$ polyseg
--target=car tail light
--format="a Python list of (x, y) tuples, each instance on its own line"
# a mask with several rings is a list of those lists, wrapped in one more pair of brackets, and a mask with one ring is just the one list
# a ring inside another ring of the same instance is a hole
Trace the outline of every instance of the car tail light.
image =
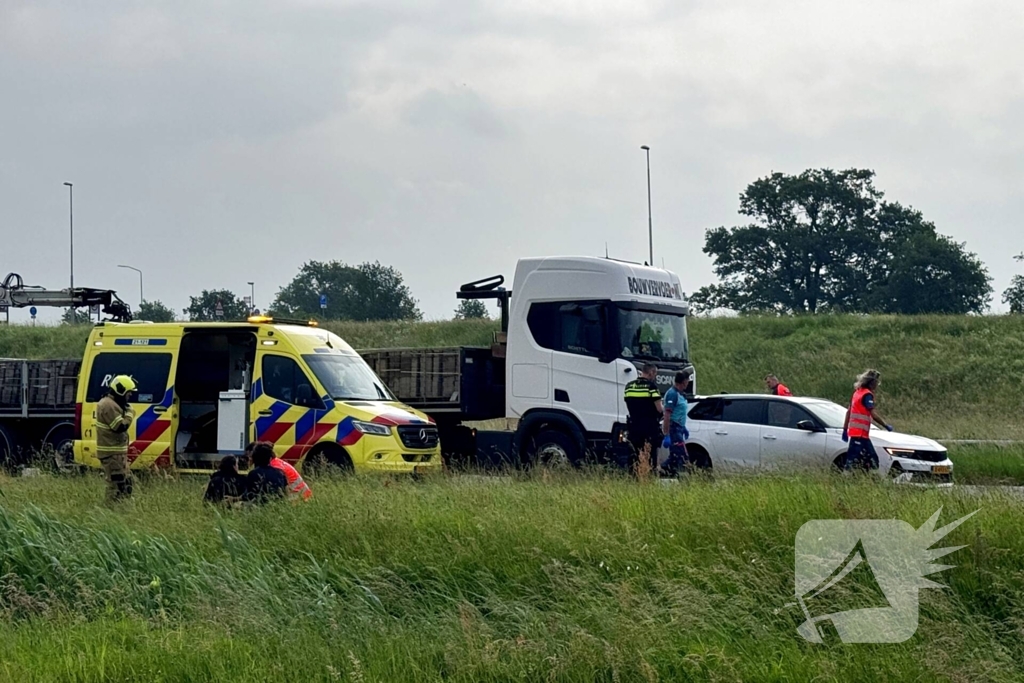
[(75, 408), (74, 427), (73, 436), (74, 440), (82, 440), (82, 417), (83, 405), (80, 403), (76, 403)]

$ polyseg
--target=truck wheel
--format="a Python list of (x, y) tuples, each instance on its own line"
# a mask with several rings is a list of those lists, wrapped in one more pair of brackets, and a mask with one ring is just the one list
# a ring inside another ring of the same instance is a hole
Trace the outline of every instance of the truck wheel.
[(545, 429), (537, 434), (533, 440), (533, 445), (531, 461), (535, 465), (551, 469), (565, 470), (578, 466), (581, 456), (578, 445), (564, 432), (552, 429)]
[(74, 427), (72, 423), (64, 422), (53, 426), (49, 431), (43, 441), (43, 448), (47, 456), (51, 457), (58, 470), (63, 470), (74, 463)]
[(332, 475), (349, 475), (355, 471), (351, 459), (341, 446), (330, 444), (323, 444), (315, 447), (306, 455), (301, 468), (303, 477), (312, 479), (321, 478)]
[(0, 425), (0, 467), (5, 467), (9, 468), (14, 467), (15, 443), (8, 432)]

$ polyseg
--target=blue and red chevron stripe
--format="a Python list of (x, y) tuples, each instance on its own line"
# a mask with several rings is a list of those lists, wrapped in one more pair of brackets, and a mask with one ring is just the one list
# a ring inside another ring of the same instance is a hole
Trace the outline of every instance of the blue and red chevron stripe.
[[(171, 426), (170, 416), (165, 413), (172, 407), (174, 390), (173, 386), (167, 389), (161, 402), (150, 406), (135, 419), (135, 440), (129, 445), (129, 460), (133, 460), (153, 445)], [(154, 455), (163, 456), (170, 454), (170, 443)], [(162, 408), (161, 412), (157, 412), (157, 408)]]

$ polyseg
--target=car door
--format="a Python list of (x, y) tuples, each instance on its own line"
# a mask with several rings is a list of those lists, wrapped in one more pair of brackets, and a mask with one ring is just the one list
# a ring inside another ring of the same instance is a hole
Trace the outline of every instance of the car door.
[(712, 457), (715, 464), (721, 463), (737, 465), (745, 467), (760, 467), (760, 451), (761, 431), (766, 400), (751, 398), (722, 398), (721, 420), (712, 427), (711, 441), (714, 453)]
[(609, 431), (612, 424), (618, 421), (623, 392), (620, 388), (622, 377), (618, 364), (601, 357), (606, 355), (607, 333), (607, 307), (601, 302), (569, 302), (557, 304), (558, 343), (552, 354), (552, 407), (572, 412), (588, 431)]
[(817, 430), (821, 429), (819, 422), (805, 409), (796, 403), (784, 400), (768, 400), (765, 425), (761, 427), (761, 462), (763, 467), (820, 465), (826, 449), (827, 434), (823, 431), (811, 431), (797, 426), (808, 421)]

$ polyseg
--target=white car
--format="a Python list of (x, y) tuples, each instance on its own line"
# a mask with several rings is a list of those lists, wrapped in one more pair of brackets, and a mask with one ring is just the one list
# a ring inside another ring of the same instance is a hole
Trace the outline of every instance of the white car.
[[(724, 394), (694, 398), (688, 413), (687, 426), (691, 435), (686, 443), (689, 456), (698, 464), (714, 467), (746, 466), (765, 469), (797, 466), (842, 467), (848, 447), (841, 437), (846, 408), (828, 400), (814, 398)], [(873, 428), (870, 437), (878, 456), (880, 474), (906, 481), (951, 484), (953, 464), (948, 457), (946, 448), (931, 439)]]

